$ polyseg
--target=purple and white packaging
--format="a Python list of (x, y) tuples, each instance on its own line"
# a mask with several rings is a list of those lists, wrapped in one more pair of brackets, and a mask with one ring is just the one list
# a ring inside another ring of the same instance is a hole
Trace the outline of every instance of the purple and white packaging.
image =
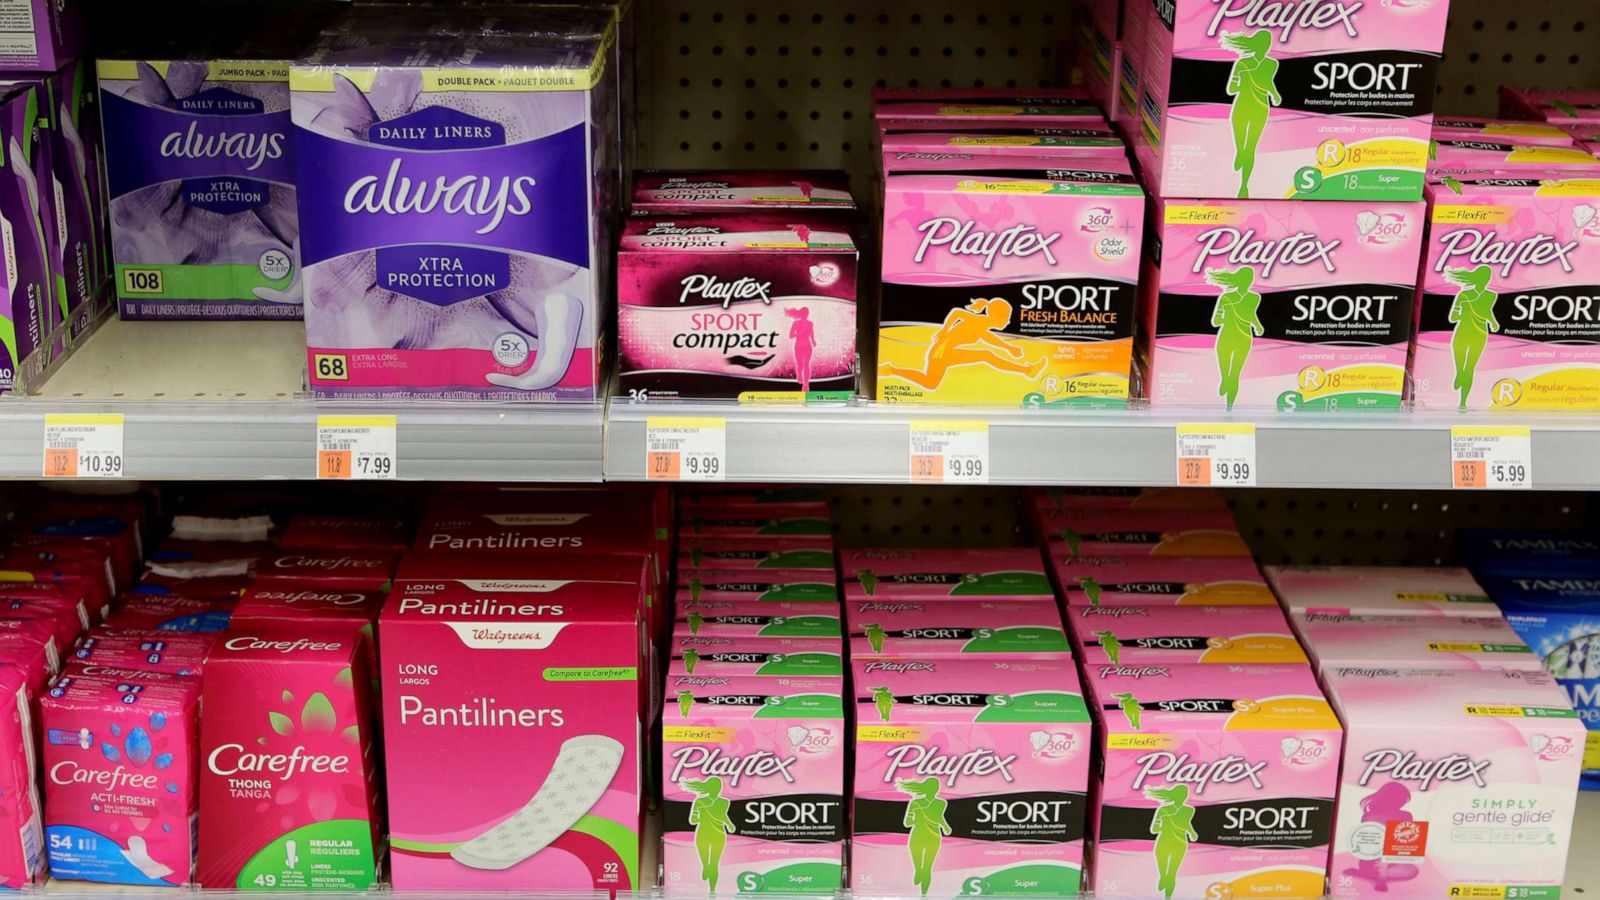
[(75, 59), (87, 50), (87, 28), (82, 3), (77, 0), (7, 0), (0, 11), (0, 71), (54, 71)]
[(41, 92), (32, 85), (20, 84), (0, 88), (0, 236), (3, 240), (6, 264), (0, 272), (0, 349), (0, 393), (34, 389), (57, 360), (51, 344), (50, 275), (45, 238), (40, 178), (50, 170), (42, 165), (42, 133), (38, 123)]

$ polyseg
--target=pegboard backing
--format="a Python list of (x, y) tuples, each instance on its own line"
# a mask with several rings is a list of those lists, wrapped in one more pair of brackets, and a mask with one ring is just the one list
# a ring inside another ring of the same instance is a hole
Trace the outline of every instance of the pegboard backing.
[(1577, 86), (1600, 87), (1600, 1), (1586, 0), (1452, 0), (1447, 30), (1445, 56), (1440, 70), (1438, 110), (1443, 113), (1461, 115), (1494, 115), (1498, 110), (1497, 90), (1503, 84), (1555, 87)]

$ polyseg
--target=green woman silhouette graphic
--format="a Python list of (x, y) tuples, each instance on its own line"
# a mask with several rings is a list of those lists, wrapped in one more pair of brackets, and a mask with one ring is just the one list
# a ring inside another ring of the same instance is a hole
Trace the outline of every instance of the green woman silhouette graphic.
[(1233, 168), (1240, 173), (1240, 185), (1237, 196), (1242, 199), (1250, 197), (1249, 184), (1256, 161), (1257, 148), (1270, 116), (1270, 107), (1281, 105), (1282, 99), (1275, 85), (1279, 63), (1268, 55), (1273, 46), (1270, 31), (1262, 29), (1248, 35), (1228, 34), (1221, 38), (1222, 46), (1239, 55), (1230, 72), (1225, 92), (1234, 99), (1230, 114), (1235, 150)]
[(693, 707), (694, 701), (692, 690), (685, 689), (677, 691), (677, 698), (680, 710), (680, 714), (682, 718), (687, 719)]
[(699, 655), (698, 651), (692, 648), (687, 648), (683, 654), (683, 658), (687, 674), (693, 675), (699, 659)]
[(1140, 703), (1131, 692), (1123, 692), (1110, 695), (1118, 701), (1120, 708), (1126, 720), (1131, 728), (1136, 731), (1141, 730), (1141, 719), (1142, 707)]
[(689, 612), (686, 617), (691, 635), (698, 635), (700, 629), (704, 622), (702, 614), (695, 612)]
[(1116, 665), (1120, 664), (1120, 642), (1110, 630), (1092, 632), (1106, 654), (1111, 664)]
[(1158, 872), (1157, 888), (1167, 900), (1171, 900), (1176, 888), (1177, 875), (1187, 853), (1190, 841), (1199, 839), (1192, 825), (1195, 809), (1188, 805), (1189, 790), (1186, 785), (1178, 784), (1163, 788), (1147, 788), (1144, 792), (1145, 796), (1160, 803), (1155, 812), (1150, 829), (1155, 838), (1153, 850)]
[(880, 716), (881, 721), (886, 722), (890, 721), (890, 713), (896, 702), (888, 686), (873, 687), (872, 691), (874, 703)]
[(1253, 267), (1245, 266), (1235, 270), (1208, 269), (1204, 275), (1207, 283), (1221, 288), (1211, 319), (1212, 326), (1219, 328), (1215, 343), (1219, 374), (1219, 395), (1225, 399), (1227, 409), (1232, 409), (1240, 389), (1240, 383), (1255, 337), (1263, 334), (1265, 330), (1257, 314), (1262, 299), (1260, 294), (1251, 290), (1257, 273)]
[(865, 637), (867, 637), (874, 653), (881, 653), (886, 634), (881, 625), (874, 623), (863, 625)]
[(1086, 576), (1080, 579), (1079, 584), (1080, 588), (1086, 596), (1091, 606), (1095, 607), (1099, 607), (1102, 591), (1102, 589), (1096, 578)]
[(927, 896), (930, 889), (934, 863), (941, 849), (943, 836), (951, 834), (952, 830), (945, 817), (948, 802), (938, 797), (940, 784), (936, 776), (920, 780), (902, 780), (896, 782), (896, 788), (914, 798), (908, 804), (902, 823), (910, 829), (908, 847), (913, 867), (913, 883), (919, 886), (922, 896)]
[(858, 580), (867, 596), (873, 596), (878, 578), (873, 571), (869, 569), (864, 569), (859, 572)]
[(681, 783), (683, 788), (697, 795), (691, 806), (688, 819), (690, 825), (695, 826), (695, 846), (702, 865), (701, 877), (707, 884), (709, 894), (716, 894), (720, 860), (727, 842), (727, 834), (737, 831), (730, 816), (730, 801), (720, 796), (723, 785), (721, 778), (713, 776), (699, 781), (688, 780)]
[(1455, 325), (1451, 343), (1456, 372), (1453, 386), (1459, 391), (1459, 409), (1466, 410), (1474, 379), (1476, 367), (1485, 348), (1488, 333), (1501, 331), (1501, 327), (1493, 312), (1499, 295), (1489, 289), (1492, 271), (1487, 264), (1473, 268), (1449, 268), (1445, 273), (1446, 280), (1460, 288), (1449, 312), (1448, 320)]
[(687, 583), (692, 602), (698, 602), (702, 595), (704, 586), (702, 581), (695, 579), (690, 579)]

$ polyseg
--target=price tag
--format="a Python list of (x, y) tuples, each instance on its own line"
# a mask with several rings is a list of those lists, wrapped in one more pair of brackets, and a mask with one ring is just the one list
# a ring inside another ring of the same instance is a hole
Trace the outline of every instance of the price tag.
[(1177, 483), (1182, 486), (1248, 487), (1257, 485), (1256, 425), (1248, 423), (1201, 423), (1197, 424), (1179, 424), (1176, 429), (1177, 449)]
[(695, 417), (649, 416), (647, 420), (646, 449), (646, 475), (649, 480), (691, 481), (722, 481), (726, 475), (726, 420), (722, 417)]
[(320, 415), (317, 419), (317, 479), (372, 480), (395, 479), (397, 475), (397, 421), (394, 415), (363, 416), (359, 415)]
[(918, 483), (987, 484), (990, 476), (989, 445), (989, 426), (986, 421), (968, 420), (911, 420), (909, 434), (910, 458), (910, 482)]
[(1451, 479), (1455, 489), (1532, 489), (1531, 429), (1524, 426), (1456, 426), (1451, 428)]
[(119, 478), (124, 476), (124, 417), (120, 414), (46, 414), (44, 427), (43, 476), (49, 478)]

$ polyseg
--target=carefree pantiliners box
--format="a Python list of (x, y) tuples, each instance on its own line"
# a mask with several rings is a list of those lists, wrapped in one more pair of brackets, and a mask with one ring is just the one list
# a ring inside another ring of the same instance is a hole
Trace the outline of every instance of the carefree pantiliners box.
[(852, 880), (856, 893), (892, 896), (1030, 894), (1070, 897), (1082, 890), (1091, 728), (1075, 668), (1070, 659), (1005, 659), (909, 656), (860, 658), (853, 661), (856, 727), (852, 859)]
[(1051, 559), (1056, 580), (1068, 606), (1276, 606), (1277, 600), (1253, 560), (1241, 557), (1081, 556)]
[(1103, 757), (1096, 814), (1095, 894), (1104, 897), (1322, 897), (1333, 823), (1342, 736), (1340, 723), (1307, 667), (1292, 665), (1199, 666), (1089, 664), (1085, 668), (1086, 687), (1100, 728)]
[(700, 684), (678, 686), (669, 675), (670, 702), (664, 707), (662, 725), (662, 863), (666, 893), (701, 896), (732, 893), (831, 894), (842, 887), (843, 849), (848, 827), (844, 792), (848, 737), (842, 693), (843, 678), (747, 678), (702, 679)]
[(1066, 619), (1076, 645), (1080, 647), (1087, 665), (1106, 663), (1131, 665), (1186, 663), (1227, 664), (1252, 663), (1308, 663), (1307, 658), (1284, 615), (1278, 608), (1257, 606), (1191, 607), (1078, 607), (1069, 607)]
[(1499, 896), (1558, 897), (1564, 877), (1586, 732), (1554, 678), (1545, 672), (1410, 670), (1361, 667), (1331, 669), (1324, 675), (1328, 694), (1347, 729), (1330, 874), (1333, 897), (1371, 897), (1377, 892), (1433, 897)]
[[(640, 713), (644, 706), (640, 613), (644, 567), (632, 581), (573, 580), (559, 561), (463, 555), (412, 559), (403, 564), (380, 621), (385, 761), (393, 885), (400, 890), (513, 890), (536, 881), (550, 890), (613, 891), (637, 889), (640, 815)], [(462, 765), (463, 760), (481, 758), (487, 746), (508, 765)]]
[(933, 600), (942, 598), (961, 599), (998, 598), (1054, 598), (1054, 592), (1044, 573), (1038, 551), (1032, 548), (954, 548), (948, 549), (886, 548), (846, 550), (840, 554), (847, 598), (852, 600), (887, 599)]
[(1372, 615), (1499, 618), (1499, 611), (1467, 569), (1443, 567), (1359, 567), (1267, 566), (1264, 572), (1286, 608), (1293, 613), (1321, 613), (1347, 615)]
[(1459, 618), (1295, 613), (1292, 621), (1318, 670), (1353, 666), (1417, 668), (1542, 670), (1540, 660), (1510, 625), (1500, 618)]
[(1070, 655), (1071, 649), (1054, 602), (1035, 600), (944, 600), (924, 601), (894, 600), (847, 600), (844, 605), (849, 633), (849, 650), (853, 657), (884, 655), (935, 657), (985, 654)]

